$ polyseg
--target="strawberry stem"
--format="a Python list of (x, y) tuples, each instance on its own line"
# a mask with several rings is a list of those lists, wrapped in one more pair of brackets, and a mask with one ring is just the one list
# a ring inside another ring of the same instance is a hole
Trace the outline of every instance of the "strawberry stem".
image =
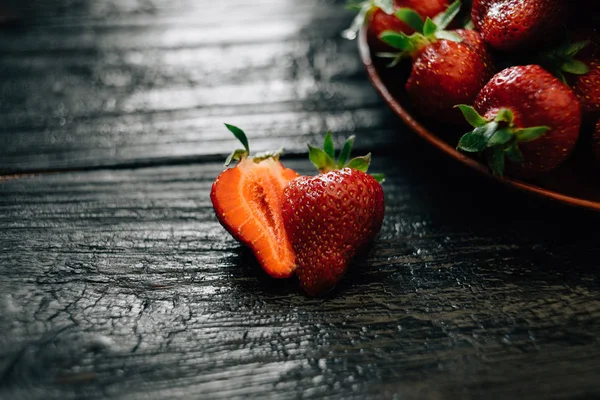
[(506, 158), (515, 163), (524, 163), (524, 158), (518, 146), (519, 143), (533, 141), (546, 133), (550, 128), (546, 126), (541, 126), (521, 128), (515, 126), (513, 112), (507, 108), (500, 108), (493, 120), (487, 120), (478, 113), (472, 106), (462, 104), (454, 106), (460, 109), (468, 123), (475, 127), (472, 131), (465, 133), (459, 140), (457, 149), (469, 153), (483, 153), (493, 174), (500, 177), (504, 175), (505, 162)]
[(350, 0), (345, 7), (358, 12), (357, 13), (350, 27), (342, 32), (342, 37), (349, 40), (355, 40), (361, 27), (365, 24), (367, 17), (374, 9), (379, 8), (386, 13), (390, 15), (394, 12), (393, 0), (369, 0), (358, 2)]
[[(332, 136), (330, 131), (328, 131), (324, 140), (322, 149), (308, 144), (309, 154), (309, 159), (322, 174), (331, 171), (346, 168), (356, 169), (366, 173), (370, 165), (371, 159), (371, 153), (368, 153), (367, 155), (350, 159), (351, 150), (356, 136), (352, 135), (345, 141), (337, 161)], [(371, 174), (379, 183), (383, 182), (384, 178), (383, 174)]]
[(455, 32), (444, 30), (459, 12), (461, 7), (460, 0), (456, 0), (443, 12), (432, 19), (428, 17), (424, 20), (417, 12), (409, 8), (401, 8), (396, 11), (394, 15), (407, 25), (414, 29), (414, 33), (410, 35), (404, 33), (391, 30), (387, 30), (381, 33), (379, 37), (383, 42), (396, 49), (400, 50), (395, 56), (386, 54), (386, 58), (393, 58), (392, 66), (396, 65), (400, 59), (407, 56), (412, 57), (425, 46), (430, 44), (438, 40), (448, 40), (458, 42), (462, 42), (463, 38)]
[(564, 73), (576, 75), (583, 75), (589, 72), (589, 67), (583, 62), (575, 58), (579, 52), (587, 46), (591, 42), (588, 40), (573, 42), (566, 41), (555, 48), (534, 55), (532, 60), (526, 61), (529, 63), (538, 63), (544, 68), (560, 79), (563, 83), (567, 83)]
[[(244, 159), (249, 157), (250, 150), (249, 149), (249, 143), (246, 135), (244, 131), (236, 126), (225, 123), (226, 128), (233, 133), (236, 138), (241, 142), (244, 148), (242, 149), (235, 149), (226, 159), (224, 164), (227, 168), (233, 161), (240, 161)], [(283, 149), (280, 149), (276, 151), (270, 151), (258, 154), (251, 158), (253, 161), (257, 163), (269, 158), (274, 158), (272, 159), (278, 160), (280, 155), (283, 153)]]

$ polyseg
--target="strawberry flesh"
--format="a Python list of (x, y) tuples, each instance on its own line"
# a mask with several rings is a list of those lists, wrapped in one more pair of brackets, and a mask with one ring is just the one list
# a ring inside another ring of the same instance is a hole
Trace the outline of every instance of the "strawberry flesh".
[(219, 221), (233, 237), (250, 248), (266, 273), (275, 278), (283, 278), (291, 276), (295, 269), (295, 257), (286, 233), (281, 216), (281, 210), (283, 202), (283, 191), (287, 183), (299, 175), (291, 169), (284, 168), (280, 162), (270, 158), (257, 162), (246, 157), (234, 167), (223, 171), (213, 183), (211, 191), (211, 200)]

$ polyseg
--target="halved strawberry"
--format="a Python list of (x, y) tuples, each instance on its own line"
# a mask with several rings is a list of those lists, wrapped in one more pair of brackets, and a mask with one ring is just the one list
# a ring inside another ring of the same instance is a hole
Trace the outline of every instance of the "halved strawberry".
[(227, 158), (226, 167), (233, 161), (238, 161), (237, 165), (222, 172), (213, 183), (210, 196), (218, 220), (233, 237), (250, 248), (266, 273), (275, 278), (285, 278), (291, 276), (295, 269), (295, 257), (284, 227), (281, 212), (283, 201), (283, 190), (287, 183), (298, 176), (296, 172), (283, 166), (279, 161), (279, 152), (249, 157), (249, 147), (247, 137), (242, 130), (234, 126), (226, 124), (227, 128), (238, 138), (245, 148), (236, 150)]

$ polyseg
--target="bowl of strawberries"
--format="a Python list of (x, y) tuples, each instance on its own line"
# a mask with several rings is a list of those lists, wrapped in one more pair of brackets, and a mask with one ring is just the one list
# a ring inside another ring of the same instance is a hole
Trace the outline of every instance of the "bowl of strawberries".
[(360, 54), (371, 82), (388, 105), (413, 131), (454, 159), (504, 184), (571, 205), (600, 211), (600, 36), (595, 27), (599, 26), (600, 4), (581, 10), (565, 0), (479, 0), (450, 2), (446, 0), (369, 0), (357, 5), (358, 13), (353, 26), (343, 34), (350, 39), (358, 32)]

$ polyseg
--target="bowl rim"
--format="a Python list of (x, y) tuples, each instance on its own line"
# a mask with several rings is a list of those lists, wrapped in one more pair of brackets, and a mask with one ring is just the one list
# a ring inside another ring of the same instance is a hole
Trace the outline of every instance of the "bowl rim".
[(508, 177), (500, 178), (490, 173), (487, 167), (476, 160), (465, 155), (430, 131), (416, 120), (400, 103), (390, 92), (380, 76), (372, 60), (370, 48), (368, 44), (366, 26), (362, 26), (359, 32), (358, 39), (358, 46), (361, 59), (371, 83), (389, 106), (403, 121), (407, 126), (428, 142), (442, 151), (449, 156), (488, 177), (508, 186), (546, 198), (570, 205), (600, 212), (600, 201), (596, 201), (569, 195), (541, 187), (531, 183)]

